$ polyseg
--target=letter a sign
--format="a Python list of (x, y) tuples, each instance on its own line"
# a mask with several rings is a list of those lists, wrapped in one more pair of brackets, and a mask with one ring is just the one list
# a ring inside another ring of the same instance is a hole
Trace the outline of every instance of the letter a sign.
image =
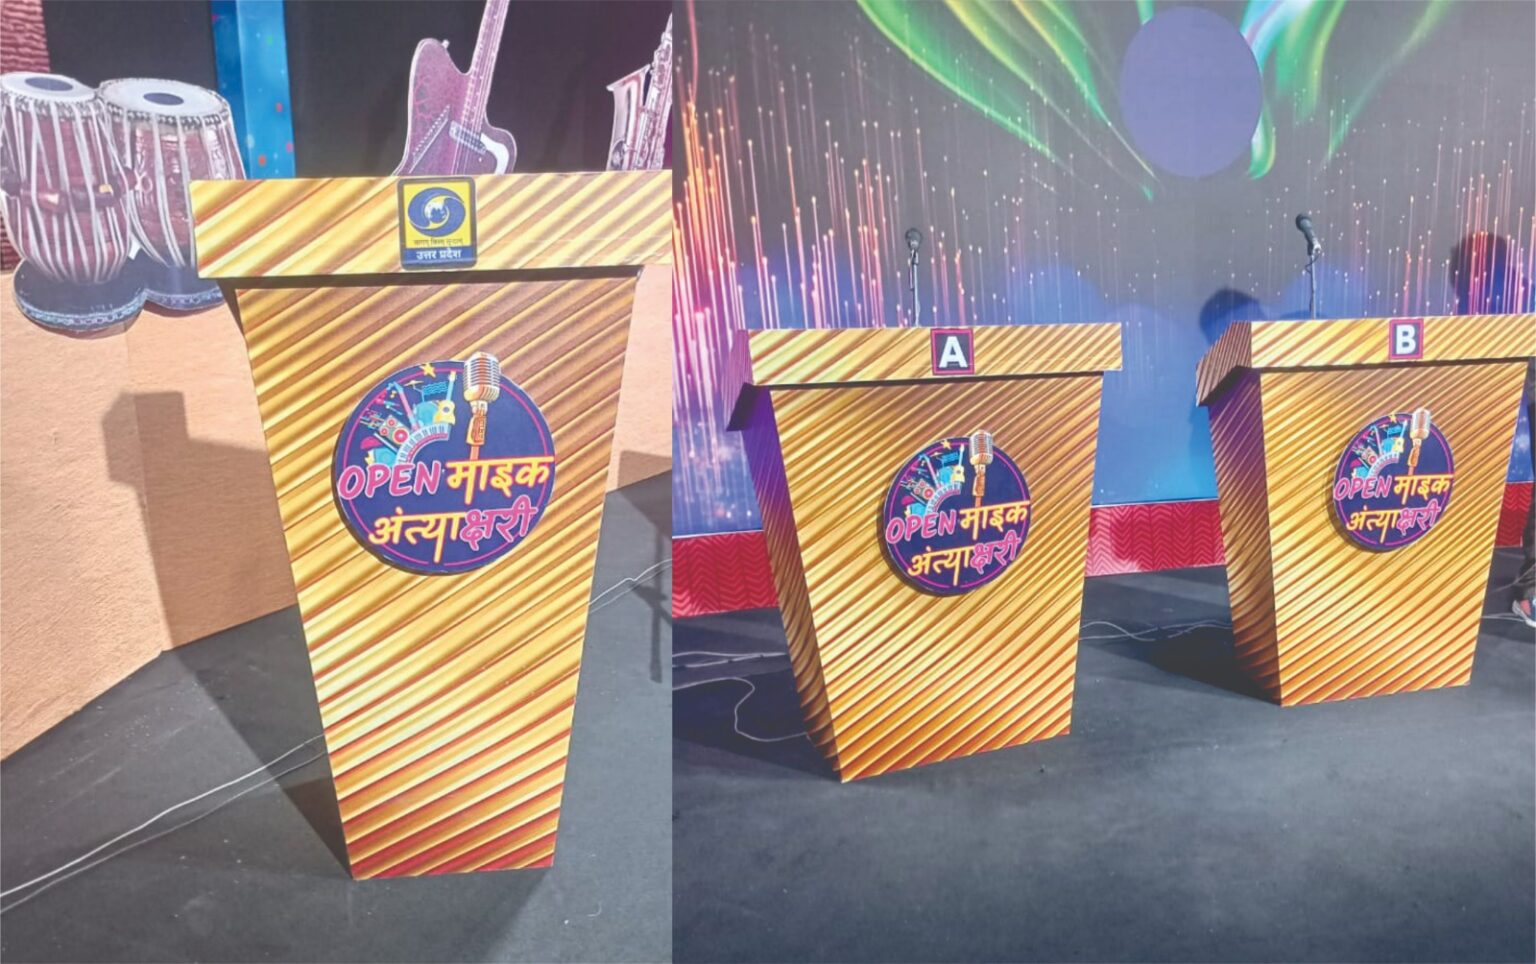
[(1420, 359), (1423, 357), (1423, 318), (1394, 318), (1389, 320), (1389, 346), (1388, 361)]
[(931, 355), (932, 363), (931, 374), (936, 375), (968, 375), (974, 373), (974, 364), (972, 331), (968, 329), (932, 329), (931, 334)]

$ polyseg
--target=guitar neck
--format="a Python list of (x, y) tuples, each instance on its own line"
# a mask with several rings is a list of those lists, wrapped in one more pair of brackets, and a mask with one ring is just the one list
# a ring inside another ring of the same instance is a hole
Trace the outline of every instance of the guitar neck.
[(505, 22), (509, 0), (487, 0), (469, 71), (464, 107), (465, 115), (460, 121), (467, 126), (476, 126), (484, 117), (500, 42)]

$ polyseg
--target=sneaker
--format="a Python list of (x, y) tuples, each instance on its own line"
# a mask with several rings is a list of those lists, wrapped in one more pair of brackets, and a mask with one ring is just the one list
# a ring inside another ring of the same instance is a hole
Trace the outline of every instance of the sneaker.
[(1512, 605), (1512, 611), (1522, 619), (1526, 625), (1532, 628), (1536, 628), (1536, 604), (1530, 599), (1516, 599)]

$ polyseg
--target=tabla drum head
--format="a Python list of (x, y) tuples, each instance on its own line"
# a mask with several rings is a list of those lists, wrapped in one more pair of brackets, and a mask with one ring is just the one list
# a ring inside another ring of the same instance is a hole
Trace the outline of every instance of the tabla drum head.
[(201, 118), (220, 113), (228, 108), (224, 99), (215, 93), (199, 86), (173, 80), (159, 79), (132, 78), (104, 82), (100, 88), (100, 96), (107, 105), (129, 112), (176, 118)]
[(55, 74), (31, 72), (14, 72), (0, 75), (0, 91), (17, 98), (28, 98), (56, 103), (85, 103), (93, 100), (95, 92), (89, 87), (67, 76)]

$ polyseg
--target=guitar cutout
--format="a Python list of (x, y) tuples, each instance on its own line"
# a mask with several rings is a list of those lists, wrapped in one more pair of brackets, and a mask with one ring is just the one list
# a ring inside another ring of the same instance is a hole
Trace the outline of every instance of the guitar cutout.
[(456, 68), (444, 42), (430, 39), (420, 41), (413, 56), (410, 77), (410, 103), (405, 151), (394, 175), (502, 174), (513, 170), (518, 152), (512, 133), (488, 124), (486, 107), (509, 0), (487, 0), (469, 70), (463, 73)]

